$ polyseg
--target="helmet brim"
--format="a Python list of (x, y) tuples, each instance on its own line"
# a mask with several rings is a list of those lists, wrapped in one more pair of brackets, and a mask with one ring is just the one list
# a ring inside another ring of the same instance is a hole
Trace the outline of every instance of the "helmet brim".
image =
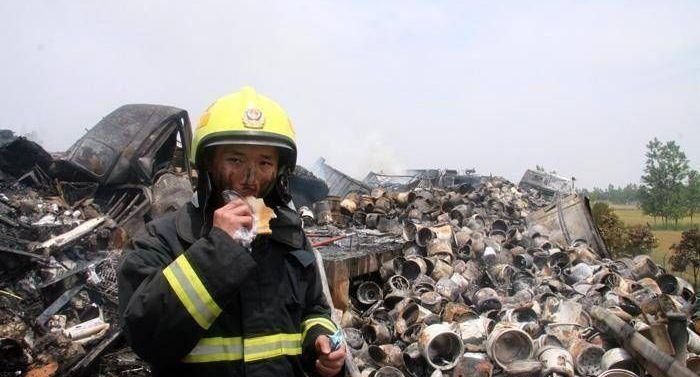
[(267, 140), (257, 140), (253, 139), (249, 140), (244, 139), (242, 140), (221, 140), (215, 141), (208, 143), (204, 146), (205, 149), (210, 147), (224, 145), (252, 145), (269, 146), (281, 148), (291, 150), (295, 150), (287, 144), (279, 141)]
[(197, 152), (197, 156), (196, 161), (200, 161), (204, 150), (211, 147), (226, 145), (249, 145), (270, 146), (279, 148), (280, 152), (280, 165), (284, 165), (293, 170), (296, 164), (297, 152), (295, 143), (290, 139), (280, 135), (270, 133), (269, 135), (261, 132), (238, 132), (230, 133), (225, 133), (213, 134), (201, 141), (201, 146)]

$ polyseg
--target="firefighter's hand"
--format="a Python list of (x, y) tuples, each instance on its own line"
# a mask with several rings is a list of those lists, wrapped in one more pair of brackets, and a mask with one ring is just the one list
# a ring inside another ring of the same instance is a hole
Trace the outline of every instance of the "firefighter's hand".
[(330, 342), (327, 336), (323, 335), (316, 337), (315, 346), (318, 356), (315, 367), (318, 374), (323, 377), (330, 377), (338, 375), (341, 371), (343, 367), (345, 358), (345, 349), (343, 344), (338, 350), (331, 352)]
[(219, 228), (235, 239), (235, 232), (244, 227), (249, 229), (252, 227), (253, 217), (251, 208), (246, 202), (241, 199), (235, 199), (214, 211), (213, 218), (213, 226)]

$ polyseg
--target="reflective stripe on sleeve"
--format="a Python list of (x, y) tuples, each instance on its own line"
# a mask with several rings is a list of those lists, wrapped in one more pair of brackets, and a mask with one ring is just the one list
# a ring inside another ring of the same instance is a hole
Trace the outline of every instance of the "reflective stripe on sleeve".
[(303, 320), (301, 328), (302, 330), (302, 341), (305, 339), (308, 332), (314, 325), (319, 325), (323, 327), (332, 332), (336, 332), (337, 328), (335, 324), (330, 319), (323, 317), (314, 317)]
[(285, 334), (284, 333), (244, 339), (240, 337), (230, 337), (226, 338), (222, 337), (206, 338), (201, 339), (193, 349), (182, 361), (186, 363), (201, 363), (223, 361), (236, 361), (243, 360), (246, 362), (252, 362), (282, 356), (292, 356), (301, 354), (301, 334)]
[(213, 299), (183, 253), (163, 270), (163, 274), (171, 287), (183, 305), (199, 325), (204, 329), (208, 329), (222, 311)]
[(223, 361), (229, 361), (242, 360), (243, 354), (242, 338), (238, 337), (225, 338), (221, 337), (205, 338), (201, 339), (191, 352), (182, 361), (186, 363), (199, 363)]
[(248, 362), (271, 358), (283, 355), (297, 355), (301, 354), (301, 334), (279, 334), (247, 339), (244, 340), (244, 361)]

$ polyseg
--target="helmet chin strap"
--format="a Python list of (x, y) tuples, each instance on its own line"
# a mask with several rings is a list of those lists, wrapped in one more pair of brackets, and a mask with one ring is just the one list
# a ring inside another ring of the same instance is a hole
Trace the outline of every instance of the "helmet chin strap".
[(207, 216), (211, 206), (210, 201), (213, 191), (212, 186), (211, 179), (208, 172), (205, 171), (204, 173), (199, 175), (196, 194), (196, 200), (195, 207), (198, 208), (201, 213), (204, 220), (204, 224), (202, 231), (210, 228), (212, 219)]
[(291, 200), (291, 196), (289, 192), (289, 170), (287, 167), (283, 167), (278, 173), (275, 181), (270, 183), (263, 196), (267, 205), (270, 206), (286, 206), (288, 207)]
[(267, 195), (271, 193), (276, 185), (276, 181), (272, 181), (263, 189), (260, 197), (263, 198), (267, 196)]

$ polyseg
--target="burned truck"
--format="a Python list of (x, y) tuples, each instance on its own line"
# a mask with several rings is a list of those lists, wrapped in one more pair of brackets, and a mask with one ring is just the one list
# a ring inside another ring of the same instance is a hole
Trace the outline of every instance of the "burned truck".
[(59, 181), (60, 192), (72, 202), (99, 192), (98, 199), (109, 207), (108, 215), (120, 224), (129, 224), (128, 229), (135, 230), (141, 225), (144, 217), (146, 221), (170, 210), (178, 208), (191, 198), (191, 171), (188, 154), (191, 136), (191, 127), (186, 111), (173, 107), (157, 105), (125, 105), (110, 113), (55, 161), (51, 175)]
[(128, 375), (150, 376), (149, 366), (136, 357), (122, 340), (117, 310), (118, 303), (116, 273), (117, 261), (128, 239), (152, 218), (179, 207), (192, 197), (191, 171), (187, 155), (191, 134), (190, 122), (186, 111), (174, 107), (142, 104), (122, 106), (105, 117), (63, 153), (48, 153), (36, 143), (6, 131), (0, 135), (0, 375), (57, 376), (97, 375), (104, 376)]
[(551, 199), (559, 194), (563, 196), (571, 193), (574, 191), (573, 178), (570, 179), (556, 174), (552, 172), (549, 173), (545, 171), (528, 169), (524, 174), (518, 186), (522, 189), (527, 190), (533, 190), (539, 192), (545, 199)]

